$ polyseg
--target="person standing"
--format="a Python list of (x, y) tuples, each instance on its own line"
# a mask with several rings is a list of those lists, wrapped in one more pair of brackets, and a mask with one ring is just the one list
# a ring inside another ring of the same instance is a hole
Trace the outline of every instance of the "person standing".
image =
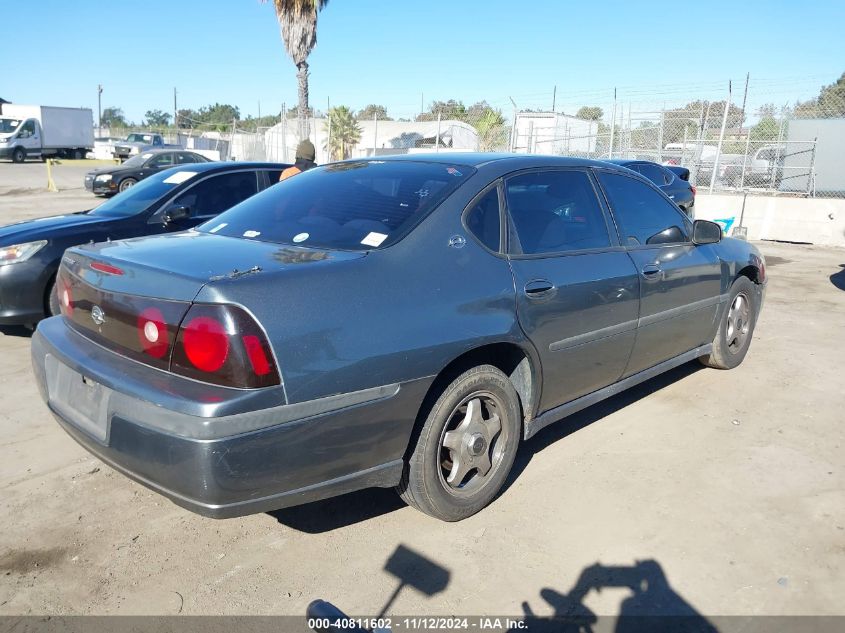
[(316, 167), (315, 158), (315, 146), (308, 140), (303, 140), (298, 144), (295, 159), (295, 164), (282, 171), (279, 180), (281, 181), (305, 171)]

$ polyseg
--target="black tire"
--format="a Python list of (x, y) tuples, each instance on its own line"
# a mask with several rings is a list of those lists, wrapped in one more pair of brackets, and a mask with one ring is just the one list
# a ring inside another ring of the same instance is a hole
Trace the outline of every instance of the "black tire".
[[(721, 369), (733, 369), (742, 363), (750, 346), (759, 311), (757, 290), (754, 283), (747, 277), (741, 276), (734, 281), (731, 287), (729, 300), (724, 309), (713, 343), (713, 348), (711, 354), (698, 358), (706, 366)], [(747, 301), (747, 309), (743, 311), (742, 306)]]
[(120, 181), (118, 188), (119, 192), (122, 192), (138, 183), (137, 180), (133, 178), (126, 178)]
[(45, 300), (45, 311), (47, 316), (56, 316), (61, 313), (59, 300), (56, 288), (55, 279), (53, 277), (47, 288)]
[[(519, 398), (513, 386), (505, 374), (491, 365), (482, 365), (465, 371), (443, 390), (430, 409), (419, 412), (425, 420), (414, 442), (397, 491), (407, 504), (436, 518), (446, 521), (459, 521), (476, 513), (489, 504), (499, 492), (511, 469), (519, 444), (521, 429)], [(448, 479), (460, 475), (460, 481), (456, 479), (450, 484)], [(496, 423), (494, 418), (498, 419), (499, 431), (495, 432)], [(486, 473), (481, 472), (489, 464)]]
[(15, 163), (23, 163), (26, 158), (26, 151), (22, 148), (18, 147), (13, 150), (12, 157), (12, 161)]
[(80, 159), (84, 158), (84, 154), (82, 150), (77, 148), (72, 151), (72, 158), (76, 160), (80, 160)]

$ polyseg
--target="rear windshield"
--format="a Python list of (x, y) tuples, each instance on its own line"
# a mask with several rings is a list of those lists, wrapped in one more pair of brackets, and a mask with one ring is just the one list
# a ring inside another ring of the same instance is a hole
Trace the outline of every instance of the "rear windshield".
[(275, 243), (345, 250), (368, 250), (387, 246), (399, 239), (470, 176), (475, 171), (468, 166), (410, 161), (385, 161), (373, 160), (337, 163), (313, 169), (293, 176), (246, 200), (214, 219), (198, 227), (200, 231)]

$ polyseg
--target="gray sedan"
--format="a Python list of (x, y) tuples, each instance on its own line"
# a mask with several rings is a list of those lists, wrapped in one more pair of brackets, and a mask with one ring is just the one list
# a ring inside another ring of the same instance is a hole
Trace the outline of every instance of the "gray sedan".
[(547, 425), (669, 369), (696, 359), (715, 368), (736, 368), (747, 353), (765, 293), (765, 260), (752, 244), (722, 236), (718, 224), (691, 220), (651, 182), (627, 169), (607, 163), (554, 157), (478, 154), (436, 154), (356, 160), (319, 167), (279, 183), (190, 232), (75, 247), (65, 253), (57, 284), (63, 315), (42, 321), (32, 341), (33, 364), (44, 399), (66, 432), (106, 463), (194, 512), (221, 518), (274, 509), (374, 486), (396, 487), (407, 504), (450, 522), (470, 516), (494, 500), (509, 473), (519, 444)]

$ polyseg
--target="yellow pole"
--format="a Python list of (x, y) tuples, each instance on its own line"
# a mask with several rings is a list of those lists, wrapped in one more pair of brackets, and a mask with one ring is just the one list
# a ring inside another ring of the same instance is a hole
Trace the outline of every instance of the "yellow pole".
[(52, 169), (53, 159), (46, 159), (47, 175), (47, 190), (51, 192), (57, 192), (59, 191), (53, 179), (52, 174)]

